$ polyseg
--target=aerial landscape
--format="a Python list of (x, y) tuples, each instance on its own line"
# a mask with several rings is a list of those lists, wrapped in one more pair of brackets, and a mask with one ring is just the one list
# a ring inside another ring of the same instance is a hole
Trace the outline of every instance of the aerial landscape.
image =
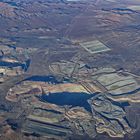
[(140, 140), (140, 0), (0, 0), (0, 140)]

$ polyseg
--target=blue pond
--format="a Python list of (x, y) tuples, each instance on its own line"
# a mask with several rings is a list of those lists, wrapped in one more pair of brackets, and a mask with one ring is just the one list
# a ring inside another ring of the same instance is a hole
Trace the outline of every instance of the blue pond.
[[(46, 102), (52, 103), (54, 104), (63, 106), (64, 105), (69, 105), (73, 107), (77, 106), (84, 107), (86, 110), (91, 111), (90, 106), (87, 101), (87, 100), (96, 95), (96, 93), (92, 94), (82, 93), (74, 93), (66, 92), (63, 92), (59, 93), (48, 94), (50, 95), (43, 94), (42, 96), (37, 96), (41, 101)], [(52, 75), (46, 76), (39, 76), (35, 75), (37, 76), (33, 76), (26, 79), (24, 80), (34, 81), (38, 81), (47, 82), (51, 84), (58, 84), (63, 83), (63, 81), (61, 82), (57, 81), (57, 79), (53, 76)]]
[(14, 63), (8, 62), (0, 61), (0, 66), (15, 67), (20, 66), (24, 67), (24, 64), (18, 63)]
[(50, 95), (43, 94), (42, 96), (38, 96), (39, 99), (44, 102), (47, 102), (62, 106), (66, 105), (70, 105), (72, 107), (81, 106), (79, 107), (84, 107), (86, 110), (91, 112), (91, 109), (89, 103), (88, 104), (87, 100), (94, 96), (96, 95), (94, 94), (81, 93), (77, 93), (61, 92), (63, 93), (58, 93), (48, 94)]

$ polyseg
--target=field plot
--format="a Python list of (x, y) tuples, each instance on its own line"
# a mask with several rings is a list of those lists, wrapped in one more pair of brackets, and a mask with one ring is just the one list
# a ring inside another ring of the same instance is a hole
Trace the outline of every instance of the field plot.
[(90, 53), (94, 54), (102, 52), (110, 51), (111, 49), (106, 46), (101, 42), (97, 40), (93, 40), (95, 41), (92, 41), (80, 43), (81, 48), (82, 47)]
[(116, 0), (105, 0), (108, 2), (116, 2)]
[(132, 5), (130, 6), (126, 7), (130, 9), (132, 10), (135, 10), (140, 11), (140, 6), (138, 5)]
[(129, 75), (127, 76), (120, 75), (117, 73), (113, 73), (109, 74), (104, 74), (98, 77), (97, 80), (100, 83), (112, 94), (116, 95), (125, 93), (130, 92), (132, 92), (139, 88), (139, 85), (135, 79), (135, 78)]
[(60, 126), (50, 124), (44, 123), (37, 121), (35, 121), (27, 120), (26, 123), (25, 123), (22, 131), (24, 132), (28, 132), (37, 134), (45, 136), (51, 135), (55, 136), (54, 135), (58, 138), (58, 137), (62, 139), (62, 137), (66, 136), (66, 135), (71, 133), (71, 131), (67, 128), (63, 128)]

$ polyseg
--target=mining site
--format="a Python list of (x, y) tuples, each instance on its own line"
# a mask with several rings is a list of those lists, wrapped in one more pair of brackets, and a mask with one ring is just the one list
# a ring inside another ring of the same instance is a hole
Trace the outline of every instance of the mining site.
[(140, 134), (140, 0), (46, 0), (0, 0), (0, 140), (139, 140)]

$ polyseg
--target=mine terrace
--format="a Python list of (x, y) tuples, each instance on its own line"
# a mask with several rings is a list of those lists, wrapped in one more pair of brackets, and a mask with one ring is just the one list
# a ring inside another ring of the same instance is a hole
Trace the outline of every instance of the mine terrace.
[(17, 138), (24, 140), (36, 139), (47, 140), (51, 139), (60, 140), (65, 140), (69, 139), (73, 140), (98, 139), (111, 140), (115, 139), (120, 140), (125, 139), (129, 140), (139, 136), (140, 94), (140, 72), (139, 68), (140, 62), (140, 57), (139, 44), (140, 38), (139, 25), (140, 21), (139, 17), (140, 11), (139, 1), (134, 2), (127, 0), (124, 3), (116, 0), (107, 0), (101, 1), (89, 0), (88, 2), (84, 0), (56, 0), (52, 1), (48, 0), (37, 0), (21, 1), (14, 0), (10, 2), (3, 0), (0, 4), (0, 127), (0, 139), (13, 140)]

